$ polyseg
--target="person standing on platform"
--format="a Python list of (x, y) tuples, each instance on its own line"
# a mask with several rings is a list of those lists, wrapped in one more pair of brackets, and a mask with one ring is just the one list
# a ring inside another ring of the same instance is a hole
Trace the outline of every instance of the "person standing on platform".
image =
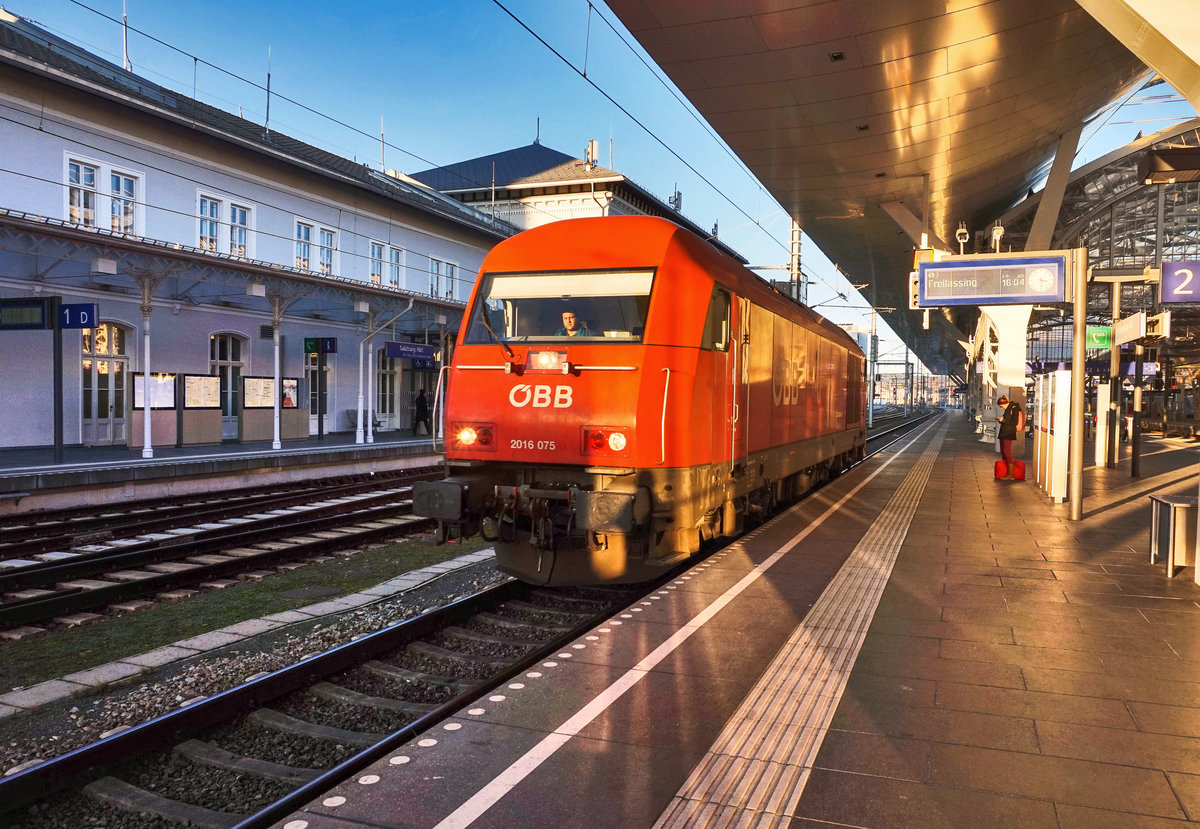
[(1003, 478), (1007, 480), (1014, 480), (1012, 445), (1018, 434), (1025, 426), (1025, 415), (1020, 405), (1003, 394), (997, 401), (997, 405), (1004, 409), (1002, 415), (996, 419), (1000, 425), (998, 434), (1001, 457), (1007, 467), (1007, 473)]
[(414, 410), (414, 418), (412, 430), (414, 436), (418, 436), (418, 426), (423, 423), (425, 427), (425, 434), (431, 434), (432, 432), (428, 403), (425, 390), (421, 389), (415, 401)]

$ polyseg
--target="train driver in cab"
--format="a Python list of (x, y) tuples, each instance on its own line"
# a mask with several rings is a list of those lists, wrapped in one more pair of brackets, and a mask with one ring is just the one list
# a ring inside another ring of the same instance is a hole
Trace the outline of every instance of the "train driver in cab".
[(555, 336), (591, 336), (591, 333), (586, 324), (579, 320), (574, 308), (568, 308), (562, 312), (562, 317), (563, 327), (556, 332)]

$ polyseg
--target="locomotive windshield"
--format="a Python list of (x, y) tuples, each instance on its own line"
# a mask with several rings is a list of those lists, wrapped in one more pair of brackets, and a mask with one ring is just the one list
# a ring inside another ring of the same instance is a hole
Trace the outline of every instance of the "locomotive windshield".
[(533, 272), (485, 275), (474, 307), (471, 313), (466, 343), (505, 341), (559, 340), (569, 337), (587, 341), (640, 341), (643, 335), (654, 271), (569, 272)]

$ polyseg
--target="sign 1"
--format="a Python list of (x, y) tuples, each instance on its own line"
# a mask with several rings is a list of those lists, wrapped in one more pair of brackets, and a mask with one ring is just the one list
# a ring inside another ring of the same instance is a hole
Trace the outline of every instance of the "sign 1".
[(97, 327), (98, 311), (96, 303), (78, 303), (76, 304), (64, 304), (59, 306), (59, 317), (58, 321), (60, 329), (85, 329)]
[(332, 354), (337, 352), (337, 338), (335, 337), (320, 338), (320, 353)]
[(1182, 261), (1180, 262), (1163, 262), (1161, 270), (1161, 302), (1165, 304), (1170, 303), (1189, 303), (1200, 302), (1200, 261)]

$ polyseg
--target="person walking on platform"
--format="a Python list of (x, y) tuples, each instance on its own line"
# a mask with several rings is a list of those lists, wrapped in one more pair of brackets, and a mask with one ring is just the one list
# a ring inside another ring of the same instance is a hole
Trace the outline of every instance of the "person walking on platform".
[(1012, 452), (1012, 445), (1018, 434), (1025, 427), (1025, 415), (1020, 405), (1003, 394), (996, 402), (1003, 410), (1001, 417), (996, 418), (1000, 425), (998, 434), (1001, 458), (1008, 470), (1002, 479), (1010, 480), (1014, 479), (1013, 469), (1014, 463)]
[(412, 430), (414, 436), (418, 436), (418, 426), (423, 423), (425, 427), (425, 434), (431, 434), (432, 432), (428, 403), (425, 390), (421, 389), (415, 401), (414, 410), (414, 418)]

